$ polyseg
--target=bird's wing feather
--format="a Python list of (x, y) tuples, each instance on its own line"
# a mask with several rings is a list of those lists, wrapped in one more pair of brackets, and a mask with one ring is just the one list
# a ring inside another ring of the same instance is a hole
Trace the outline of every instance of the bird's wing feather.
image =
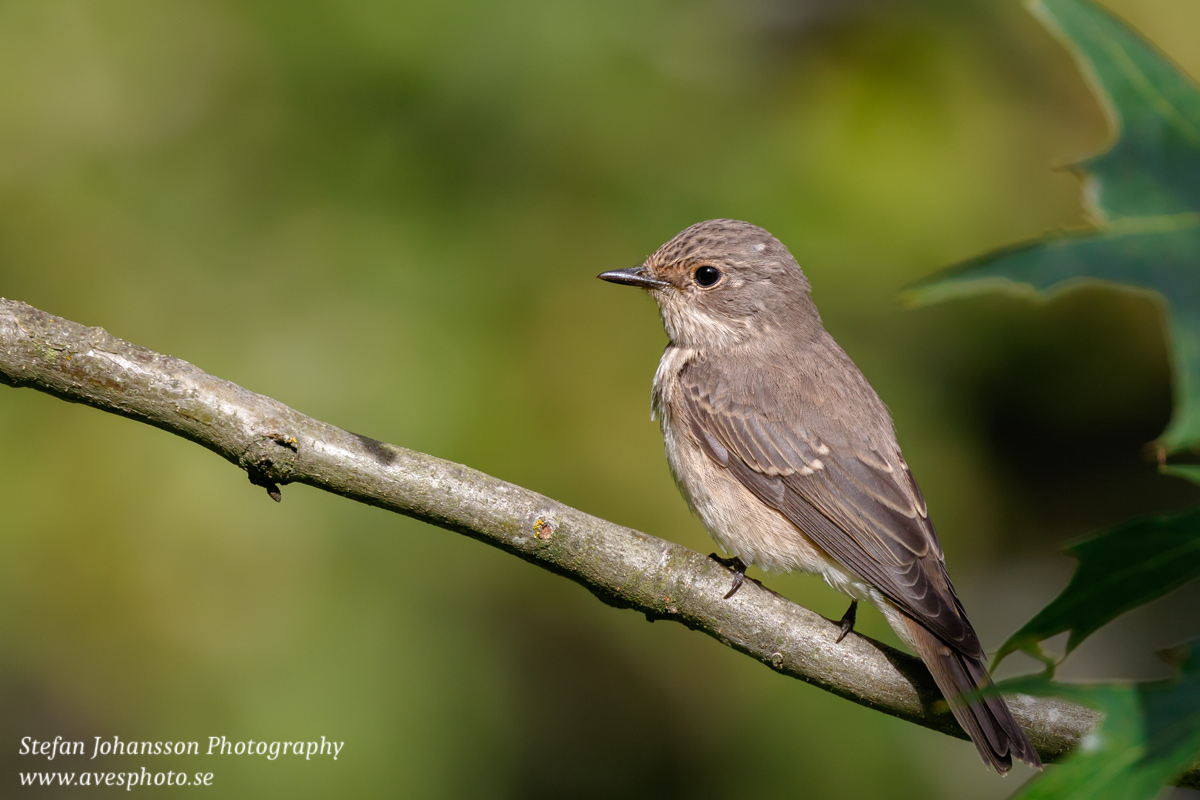
[(810, 420), (780, 418), (783, 414), (769, 415), (756, 404), (737, 402), (727, 392), (708, 389), (723, 385), (711, 375), (700, 376), (697, 369), (684, 368), (680, 374), (680, 399), (689, 429), (711, 459), (726, 469), (758, 498), (778, 511), (839, 563), (875, 587), (893, 603), (962, 653), (982, 658), (982, 648), (954, 592), (920, 491), (897, 451), (894, 460), (875, 449), (867, 438), (855, 443), (854, 431), (840, 431), (838, 436), (821, 437), (817, 414)]

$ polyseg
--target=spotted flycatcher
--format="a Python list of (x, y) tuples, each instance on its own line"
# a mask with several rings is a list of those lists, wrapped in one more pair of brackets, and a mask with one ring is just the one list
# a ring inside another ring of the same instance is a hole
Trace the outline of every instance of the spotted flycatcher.
[(766, 230), (738, 220), (710, 220), (686, 228), (637, 267), (602, 273), (600, 279), (645, 288), (657, 302), (669, 340), (653, 381), (653, 405), (661, 423), (668, 461), (683, 494), (718, 543), (735, 556), (734, 594), (748, 564), (772, 571), (797, 569), (816, 574), (854, 599), (842, 622), (842, 638), (851, 629), (858, 600), (867, 600), (879, 608), (897, 634), (920, 655), (985, 762), (1002, 774), (1011, 768), (1013, 756), (1039, 768), (1039, 756), (998, 694), (962, 697), (991, 686), (980, 643), (954, 591), (924, 499), (900, 451), (888, 411), (855, 364), (825, 330), (810, 295), (810, 285), (791, 253)]

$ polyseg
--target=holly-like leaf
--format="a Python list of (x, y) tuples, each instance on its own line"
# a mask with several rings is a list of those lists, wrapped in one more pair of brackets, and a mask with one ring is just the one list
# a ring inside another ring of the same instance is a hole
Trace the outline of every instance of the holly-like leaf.
[(1005, 642), (996, 654), (996, 663), (1013, 651), (1022, 650), (1050, 663), (1050, 659), (1041, 652), (1040, 642), (1064, 631), (1070, 631), (1065, 656), (1093, 632), (1125, 612), (1165, 595), (1200, 575), (1200, 508), (1178, 514), (1134, 519), (1103, 533), (1072, 543), (1065, 550), (1080, 562), (1064, 591)]
[(1012, 800), (1148, 800), (1158, 795), (1166, 784), (1183, 772), (1200, 752), (1200, 640), (1196, 640), (1169, 653), (1181, 668), (1178, 676), (1168, 680), (1131, 684), (1089, 685), (1056, 684), (1038, 676), (1003, 682), (1002, 691), (1062, 697), (1100, 710), (1106, 715), (1096, 729), (1085, 736), (1077, 750), (1055, 767), (1026, 785)]
[(1031, 9), (1064, 40), (1106, 108), (1117, 137), (1111, 149), (1076, 166), (1086, 177), (1084, 203), (1097, 225), (1094, 229), (1045, 239), (992, 253), (944, 271), (913, 287), (911, 296), (917, 303), (929, 303), (993, 288), (1022, 289), (1048, 294), (1085, 281), (1098, 281), (1151, 292), (1162, 302), (1171, 349), (1175, 400), (1173, 418), (1157, 444), (1166, 452), (1200, 448), (1200, 88), (1152, 46), (1117, 19), (1086, 0), (1038, 0)]

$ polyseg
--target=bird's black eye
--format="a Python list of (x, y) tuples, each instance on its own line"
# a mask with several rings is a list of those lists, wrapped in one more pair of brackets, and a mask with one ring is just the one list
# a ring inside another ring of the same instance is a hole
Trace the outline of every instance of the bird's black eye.
[(699, 267), (695, 270), (694, 277), (697, 284), (702, 287), (710, 287), (717, 283), (721, 277), (721, 271), (714, 267), (709, 265), (704, 265)]

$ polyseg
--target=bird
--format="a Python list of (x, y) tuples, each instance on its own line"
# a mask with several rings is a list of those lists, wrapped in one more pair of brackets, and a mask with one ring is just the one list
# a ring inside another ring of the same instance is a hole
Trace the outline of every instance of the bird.
[(652, 405), (662, 431), (668, 463), (681, 493), (718, 544), (734, 557), (718, 560), (735, 571), (727, 599), (736, 593), (750, 564), (769, 572), (797, 570), (818, 575), (853, 600), (840, 624), (839, 644), (853, 627), (859, 601), (873, 603), (903, 641), (919, 655), (985, 763), (1004, 775), (1016, 759), (1041, 769), (1038, 753), (998, 693), (972, 694), (992, 688), (983, 649), (949, 578), (942, 549), (922, 494), (900, 450), (890, 413), (860, 370), (826, 330), (811, 296), (811, 285), (789, 250), (765, 229), (740, 220), (716, 219), (694, 224), (673, 237), (638, 266), (603, 272), (599, 279), (645, 289), (657, 303), (669, 341), (653, 378)]

